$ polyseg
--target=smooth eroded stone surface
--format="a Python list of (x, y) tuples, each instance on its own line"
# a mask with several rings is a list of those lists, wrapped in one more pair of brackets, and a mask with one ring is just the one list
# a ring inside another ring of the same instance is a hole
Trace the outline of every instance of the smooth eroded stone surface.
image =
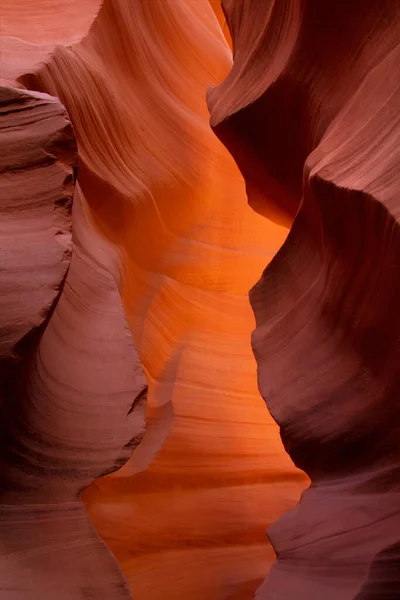
[(1, 312), (0, 453), (0, 593), (1, 599), (40, 600), (90, 598), (128, 600), (130, 593), (116, 560), (92, 527), (80, 497), (81, 492), (97, 477), (121, 467), (143, 436), (146, 380), (125, 319), (120, 294), (121, 262), (118, 250), (97, 233), (79, 185), (75, 188), (71, 234), (72, 166), (77, 160), (74, 135), (64, 108), (56, 97), (10, 88), (1, 88), (1, 135), (6, 142), (1, 160), (0, 299)]
[(259, 389), (280, 429), (284, 446), (294, 461), (313, 481), (296, 508), (274, 523), (267, 531), (279, 559), (256, 595), (256, 599), (293, 600), (320, 598), (327, 600), (397, 599), (400, 575), (398, 568), (400, 529), (400, 409), (398, 400), (400, 388), (400, 321), (397, 307), (400, 299), (400, 116), (400, 3), (353, 0), (347, 3), (290, 0), (281, 3), (226, 0), (223, 4), (233, 40), (235, 63), (225, 82), (208, 94), (212, 126), (233, 154), (244, 176), (250, 204), (259, 212), (277, 222), (293, 223), (288, 237), (251, 292), (251, 301), (257, 321), (252, 343), (258, 366)]
[(294, 468), (281, 443), (279, 433), (256, 388), (256, 366), (249, 342), (254, 321), (247, 293), (286, 237), (287, 229), (266, 221), (248, 207), (242, 178), (232, 158), (210, 129), (205, 96), (209, 84), (217, 85), (231, 68), (231, 53), (209, 0), (106, 0), (87, 38), (69, 49), (59, 49), (47, 66), (24, 82), (59, 96), (67, 108), (78, 139), (80, 158), (78, 181), (100, 231), (121, 249), (124, 269), (122, 295), (126, 316), (149, 382), (146, 434), (132, 458), (119, 472), (96, 481), (84, 495), (93, 524), (119, 560), (135, 597), (150, 600), (175, 600), (186, 597), (192, 600), (251, 599), (275, 557), (265, 535), (265, 526), (295, 504), (308, 481), (302, 472)]
[(17, 358), (18, 352), (16, 346), (27, 334), (41, 325), (47, 316), (58, 294), (71, 258), (71, 212), (73, 188), (73, 165), (77, 158), (75, 138), (65, 110), (58, 100), (45, 94), (6, 87), (0, 87), (0, 142), (2, 150), (0, 159), (0, 360)]

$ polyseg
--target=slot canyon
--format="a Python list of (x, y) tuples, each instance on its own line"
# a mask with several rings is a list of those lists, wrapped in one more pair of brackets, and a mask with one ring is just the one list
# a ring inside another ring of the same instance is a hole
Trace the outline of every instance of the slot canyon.
[(400, 0), (0, 0), (0, 600), (400, 600)]

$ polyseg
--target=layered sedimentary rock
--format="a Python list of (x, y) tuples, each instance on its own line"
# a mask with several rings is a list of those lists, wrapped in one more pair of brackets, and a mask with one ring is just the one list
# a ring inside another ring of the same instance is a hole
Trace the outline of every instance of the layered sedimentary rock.
[(268, 222), (248, 208), (243, 181), (231, 157), (209, 128), (205, 94), (208, 85), (219, 83), (231, 67), (231, 53), (208, 0), (168, 0), (160, 3), (146, 0), (106, 0), (87, 38), (69, 49), (58, 49), (47, 66), (34, 76), (23, 77), (24, 84), (60, 96), (72, 120), (79, 145), (78, 183), (101, 235), (119, 248), (122, 259), (122, 298), (128, 321), (149, 383), (146, 435), (130, 461), (116, 474), (98, 480), (84, 495), (92, 523), (117, 557), (136, 598), (210, 600), (251, 598), (275, 557), (265, 538), (265, 527), (296, 502), (307, 481), (303, 474), (293, 467), (279, 440), (279, 432), (256, 389), (256, 367), (249, 342), (254, 323), (247, 292), (287, 236), (287, 229)]
[(312, 482), (298, 506), (269, 528), (268, 533), (279, 558), (255, 598), (291, 600), (318, 598), (333, 600), (373, 599), (387, 600), (399, 597), (400, 468), (399, 359), (400, 320), (398, 316), (400, 252), (399, 207), (400, 189), (400, 6), (398, 2), (319, 2), (312, 0), (263, 3), (225, 0), (224, 7), (233, 40), (235, 63), (225, 82), (208, 94), (212, 126), (233, 154), (245, 178), (249, 202), (259, 212), (279, 223), (292, 223), (290, 234), (250, 294), (257, 324), (252, 341), (258, 364), (259, 388), (281, 430), (284, 446), (296, 464), (310, 475)]
[[(225, 0), (235, 59), (230, 75), (208, 97), (213, 128), (232, 153), (244, 177), (249, 202), (266, 220), (245, 206), (244, 186), (234, 163), (208, 129), (204, 93), (209, 84), (218, 85), (230, 68), (230, 53), (212, 9), (224, 26), (218, 3), (201, 0), (135, 1), (106, 0), (88, 37), (73, 47), (59, 50), (40, 73), (23, 77), (24, 84), (60, 96), (70, 113), (79, 143), (80, 165), (75, 200), (71, 265), (59, 298), (70, 255), (68, 208), (71, 194), (71, 137), (63, 108), (56, 100), (8, 87), (2, 96), (1, 118), (12, 126), (5, 134), (12, 141), (0, 182), (5, 193), (3, 239), (2, 349), (1, 525), (4, 560), (0, 563), (3, 593), (23, 599), (88, 596), (128, 599), (129, 592), (116, 563), (90, 525), (77, 496), (94, 478), (120, 466), (141, 438), (146, 384), (125, 323), (120, 297), (148, 379), (148, 432), (131, 460), (118, 473), (98, 480), (84, 495), (93, 524), (119, 560), (136, 597), (249, 600), (274, 559), (263, 539), (264, 527), (293, 505), (307, 481), (283, 452), (276, 427), (258, 396), (248, 336), (254, 325), (246, 294), (267, 262), (275, 255), (250, 295), (257, 323), (253, 339), (261, 390), (291, 458), (313, 479), (299, 505), (267, 530), (279, 558), (256, 598), (392, 599), (398, 597), (399, 531), (399, 416), (396, 402), (399, 388), (398, 249), (400, 22), (398, 2), (346, 2)], [(64, 18), (66, 37), (52, 24), (24, 30), (6, 6), (7, 58), (2, 76), (13, 80), (49, 55), (56, 43), (80, 40), (97, 11), (96, 2), (77, 5), (87, 15), (76, 29)], [(17, 243), (11, 252), (6, 235)]]
[(0, 129), (2, 153), (0, 157), (0, 246), (1, 268), (0, 323), (0, 356), (3, 362), (17, 359), (17, 347), (24, 337), (42, 324), (56, 298), (70, 261), (71, 249), (71, 209), (73, 189), (73, 174), (72, 167), (77, 158), (75, 138), (64, 108), (58, 100), (47, 95), (8, 87), (0, 87)]
[(130, 594), (117, 562), (93, 529), (79, 494), (96, 477), (120, 467), (143, 436), (145, 379), (123, 312), (120, 296), (120, 260), (117, 250), (96, 233), (79, 187), (75, 189), (71, 238), (72, 166), (77, 160), (75, 138), (64, 108), (57, 98), (10, 87), (0, 88), (0, 137), (2, 150), (0, 180), (1, 250), (0, 289), (1, 293), (0, 420), (0, 598), (22, 600), (97, 598), (128, 599)]

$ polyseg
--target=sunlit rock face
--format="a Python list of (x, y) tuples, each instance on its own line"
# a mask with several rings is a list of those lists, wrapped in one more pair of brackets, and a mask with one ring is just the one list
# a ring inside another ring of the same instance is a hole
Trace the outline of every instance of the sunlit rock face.
[(400, 3), (355, 0), (347, 3), (307, 1), (265, 2), (226, 0), (223, 4), (233, 40), (234, 66), (224, 82), (208, 94), (212, 126), (233, 154), (245, 178), (249, 202), (258, 212), (280, 223), (293, 223), (288, 237), (250, 294), (257, 325), (251, 341), (258, 364), (259, 388), (281, 430), (282, 442), (295, 463), (312, 477), (311, 487), (303, 494), (299, 505), (269, 528), (268, 534), (279, 557), (257, 594), (256, 599), (390, 600), (399, 597), (400, 521), (399, 461), (400, 457), (399, 356), (400, 322), (398, 314), (400, 253), (399, 211), (400, 185)]
[[(131, 459), (119, 472), (98, 480), (83, 495), (93, 525), (120, 562), (135, 598), (212, 600), (252, 598), (274, 559), (274, 552), (265, 537), (265, 527), (294, 505), (308, 482), (304, 474), (293, 466), (281, 443), (278, 429), (257, 390), (256, 365), (249, 341), (255, 322), (247, 294), (287, 236), (287, 229), (266, 220), (248, 207), (243, 180), (231, 156), (211, 131), (205, 97), (208, 86), (219, 84), (231, 68), (231, 52), (208, 0), (169, 0), (157, 3), (144, 0), (105, 0), (88, 36), (81, 43), (55, 52), (51, 61), (37, 73), (21, 78), (23, 84), (58, 96), (68, 110), (77, 138), (79, 151), (78, 186), (80, 201), (96, 224), (99, 236), (117, 249), (121, 259), (122, 303), (149, 384), (146, 435)], [(97, 443), (107, 443), (106, 432)]]
[(95, 478), (122, 466), (143, 435), (145, 378), (125, 319), (120, 296), (120, 260), (117, 250), (97, 233), (78, 185), (75, 189), (72, 216), (73, 168), (77, 161), (76, 141), (65, 109), (57, 98), (8, 86), (0, 88), (0, 139), (2, 151), (0, 159), (0, 249), (1, 255), (0, 288), (0, 528), (1, 547), (0, 568), (0, 596), (5, 599), (40, 600), (90, 598), (126, 600), (130, 598), (129, 588), (115, 559), (94, 530), (79, 495)]
[(229, 44), (231, 46), (232, 41), (231, 38), (230, 33), (224, 12), (222, 7), (221, 0), (209, 0), (210, 3), (216, 15), (223, 33)]

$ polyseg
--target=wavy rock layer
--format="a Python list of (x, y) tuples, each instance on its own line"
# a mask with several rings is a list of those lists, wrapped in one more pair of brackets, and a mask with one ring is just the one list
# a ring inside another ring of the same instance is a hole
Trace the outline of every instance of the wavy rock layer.
[(208, 0), (169, 0), (162, 2), (106, 0), (86, 40), (70, 49), (59, 49), (50, 64), (35, 77), (25, 77), (24, 81), (59, 96), (69, 111), (78, 140), (80, 157), (78, 181), (101, 233), (120, 248), (123, 259), (123, 303), (149, 384), (146, 436), (133, 457), (118, 474), (97, 481), (84, 496), (93, 524), (120, 561), (136, 598), (249, 599), (274, 558), (265, 540), (265, 525), (293, 505), (307, 482), (283, 451), (277, 428), (258, 394), (254, 361), (249, 341), (254, 324), (247, 293), (284, 240), (288, 230), (265, 221), (247, 206), (243, 182), (232, 159), (210, 130), (204, 93), (209, 85), (219, 83), (231, 66), (230, 52)]
[(78, 185), (74, 196), (72, 245), (71, 238), (72, 165), (76, 157), (75, 140), (64, 108), (57, 99), (46, 95), (1, 87), (1, 136), (6, 141), (1, 159), (1, 211), (4, 224), (1, 234), (1, 303), (0, 474), (0, 597), (20, 600), (96, 598), (128, 599), (129, 591), (115, 559), (94, 531), (78, 494), (95, 478), (118, 467), (128, 458), (143, 434), (144, 416), (143, 390), (145, 381), (138, 357), (133, 347), (120, 300), (118, 252), (96, 234)]
[(209, 93), (212, 125), (234, 155), (246, 179), (249, 201), (258, 211), (280, 222), (294, 223), (285, 242), (250, 294), (257, 322), (252, 342), (258, 365), (259, 388), (280, 428), (284, 445), (294, 462), (311, 476), (312, 482), (298, 506), (269, 528), (268, 534), (279, 558), (255, 597), (287, 600), (317, 598), (333, 600), (390, 599), (399, 597), (400, 492), (399, 487), (400, 450), (399, 363), (400, 320), (398, 316), (400, 252), (399, 208), (400, 176), (400, 3), (355, 0), (345, 3), (289, 0), (285, 2), (225, 2), (225, 10), (233, 40), (235, 63), (222, 85)]
[(71, 253), (71, 209), (73, 189), (73, 178), (72, 167), (76, 157), (76, 142), (64, 108), (57, 99), (35, 92), (28, 92), (7, 87), (0, 87), (0, 130), (2, 153), (0, 160), (0, 212), (1, 216), (0, 233), (1, 274), (0, 317), (0, 357), (4, 377), (7, 360), (10, 364), (18, 359), (18, 346), (27, 335), (42, 324), (56, 298), (70, 261)]

